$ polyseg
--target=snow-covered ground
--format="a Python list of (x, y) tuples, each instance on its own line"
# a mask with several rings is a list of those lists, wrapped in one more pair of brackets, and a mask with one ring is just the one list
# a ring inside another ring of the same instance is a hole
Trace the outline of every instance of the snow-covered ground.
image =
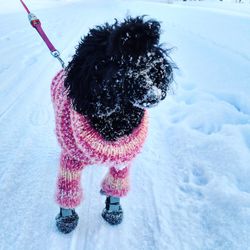
[(0, 105), (0, 250), (7, 250), (116, 250), (166, 250), (205, 250), (224, 249), (245, 250), (250, 249), (250, 54), (250, 4), (220, 3), (179, 3), (169, 4), (145, 1), (79, 1), (26, 1), (30, 8), (34, 5), (45, 29), (65, 60), (69, 60), (80, 37), (86, 33), (89, 27), (108, 21), (113, 22), (114, 17), (120, 19), (126, 15), (146, 14), (162, 21), (162, 41), (169, 47), (173, 47), (172, 57), (180, 69), (175, 72), (175, 84), (169, 97), (157, 107), (150, 110), (150, 129), (148, 138), (143, 151), (134, 162), (131, 179), (132, 185), (131, 193), (122, 202), (125, 215), (123, 223), (116, 227), (109, 226), (100, 216), (104, 203), (104, 198), (99, 193), (99, 186), (106, 169), (99, 166), (89, 167), (84, 171), (82, 181), (85, 191), (85, 200), (77, 209), (80, 219), (77, 229), (69, 235), (62, 235), (56, 230), (54, 218), (59, 210), (53, 199), (58, 163), (59, 150), (54, 133), (54, 118), (50, 100), (49, 89), (51, 79), (60, 66), (50, 55), (40, 38), (30, 26), (21, 7), (17, 10), (10, 4), (7, 12), (5, 1), (0, 0)]

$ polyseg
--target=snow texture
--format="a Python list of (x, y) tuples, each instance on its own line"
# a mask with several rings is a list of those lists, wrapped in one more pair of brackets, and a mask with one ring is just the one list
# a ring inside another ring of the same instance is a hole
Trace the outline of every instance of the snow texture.
[(50, 81), (60, 66), (49, 54), (48, 50), (34, 30), (30, 27), (21, 5), (17, 11), (8, 1), (9, 10), (5, 9), (7, 2), (0, 0), (0, 7), (0, 202), (0, 250), (101, 250), (106, 249), (155, 250), (212, 250), (216, 249), (237, 250), (250, 249), (250, 102), (249, 94), (250, 74), (250, 11), (249, 4), (196, 2), (167, 4), (158, 2), (140, 1), (105, 1), (100, 2), (40, 1), (41, 6), (36, 5), (37, 1), (27, 1), (27, 5), (34, 8), (51, 40), (61, 52), (64, 59), (68, 62), (74, 52), (74, 47), (82, 36), (94, 25), (123, 18), (127, 14), (136, 15), (147, 14), (160, 20), (164, 31), (160, 40), (173, 48), (172, 57), (180, 69), (175, 72), (175, 85), (170, 96), (158, 106), (150, 110), (150, 120), (149, 135), (143, 151), (136, 159), (131, 170), (132, 189), (129, 195), (121, 201), (124, 212), (124, 218), (121, 225), (112, 227), (102, 219), (101, 213), (105, 205), (105, 196), (99, 195), (99, 185), (107, 169), (97, 166), (88, 167), (83, 173), (82, 181), (85, 191), (85, 201), (76, 210), (80, 218), (77, 228), (71, 233), (66, 235), (59, 233), (55, 224), (55, 217), (60, 210), (53, 200), (58, 164), (59, 149), (54, 132), (54, 120), (49, 91)]

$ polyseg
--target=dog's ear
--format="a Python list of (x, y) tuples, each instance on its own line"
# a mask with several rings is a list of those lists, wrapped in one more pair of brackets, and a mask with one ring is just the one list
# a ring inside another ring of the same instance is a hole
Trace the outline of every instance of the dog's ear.
[(160, 32), (160, 23), (154, 20), (144, 21), (144, 17), (138, 17), (134, 18), (128, 17), (122, 24), (117, 24), (118, 26), (111, 34), (109, 44), (107, 50), (110, 56), (114, 55), (125, 56), (130, 55), (132, 56), (141, 55), (152, 49), (156, 44), (157, 46), (159, 42)]

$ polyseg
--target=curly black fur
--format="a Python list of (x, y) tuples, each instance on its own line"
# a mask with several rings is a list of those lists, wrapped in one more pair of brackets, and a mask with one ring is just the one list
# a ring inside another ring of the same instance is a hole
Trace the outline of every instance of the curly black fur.
[[(159, 44), (160, 30), (160, 23), (154, 20), (147, 20), (146, 22), (144, 17), (139, 17), (133, 18), (129, 17), (120, 23), (117, 21), (112, 25), (106, 24), (90, 29), (89, 33), (80, 41), (72, 60), (66, 68), (66, 74), (65, 85), (69, 97), (72, 101), (73, 106), (75, 110), (88, 118), (92, 126), (107, 140), (115, 140), (122, 136), (131, 134), (133, 129), (139, 125), (144, 114), (144, 108), (152, 104), (157, 103), (165, 98), (169, 86), (173, 79), (172, 69), (173, 65), (168, 58), (168, 50), (164, 50)], [(153, 91), (160, 92), (160, 98), (155, 95)]]

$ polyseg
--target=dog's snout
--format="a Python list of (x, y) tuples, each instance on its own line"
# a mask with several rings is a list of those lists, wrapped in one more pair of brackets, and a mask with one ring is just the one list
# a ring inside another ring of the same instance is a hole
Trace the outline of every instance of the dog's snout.
[(149, 89), (147, 93), (147, 95), (148, 99), (153, 101), (156, 100), (156, 101), (161, 99), (162, 93), (161, 89), (160, 89), (155, 86), (151, 86), (153, 87)]
[(138, 99), (133, 102), (134, 106), (142, 108), (150, 108), (155, 106), (162, 100), (163, 92), (163, 91), (155, 86), (151, 86), (151, 88), (146, 91), (144, 95), (142, 95), (142, 97)]

